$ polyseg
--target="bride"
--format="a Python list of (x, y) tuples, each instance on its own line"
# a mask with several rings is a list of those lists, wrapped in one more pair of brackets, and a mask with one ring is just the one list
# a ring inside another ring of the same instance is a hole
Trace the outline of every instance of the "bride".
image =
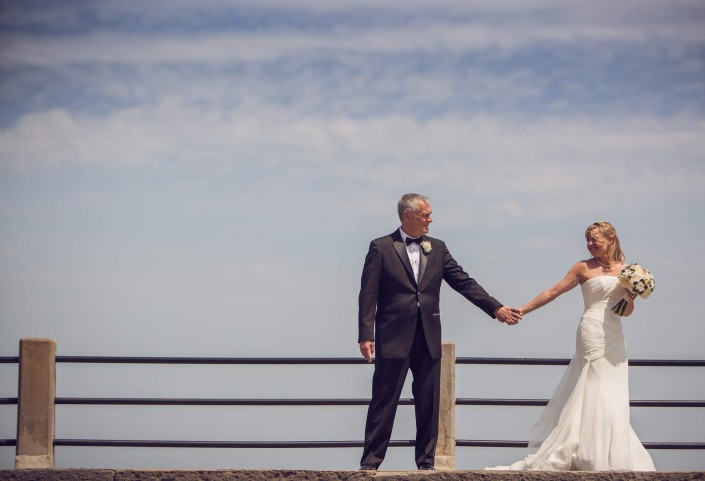
[(614, 227), (609, 222), (594, 222), (585, 232), (587, 247), (593, 258), (577, 262), (558, 284), (542, 292), (520, 309), (524, 315), (545, 305), (580, 284), (585, 306), (577, 331), (576, 351), (556, 390), (540, 418), (530, 431), (529, 456), (509, 466), (499, 466), (487, 469), (522, 470), (599, 471), (612, 470), (655, 471), (652, 459), (637, 437), (630, 424), (627, 353), (620, 318), (610, 310), (626, 293), (627, 306), (623, 315), (628, 316), (633, 312), (635, 295), (620, 287), (617, 277), (625, 259)]

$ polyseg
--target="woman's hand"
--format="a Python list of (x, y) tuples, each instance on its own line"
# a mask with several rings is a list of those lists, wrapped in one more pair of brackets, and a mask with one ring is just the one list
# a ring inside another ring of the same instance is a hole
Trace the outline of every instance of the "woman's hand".
[(624, 317), (628, 317), (633, 313), (634, 309), (634, 301), (637, 296), (638, 295), (625, 287), (625, 293), (624, 297), (627, 302), (623, 315)]
[(626, 299), (628, 303), (632, 303), (635, 299), (637, 296), (637, 294), (632, 292), (632, 291), (627, 288), (624, 289), (624, 290), (626, 294)]

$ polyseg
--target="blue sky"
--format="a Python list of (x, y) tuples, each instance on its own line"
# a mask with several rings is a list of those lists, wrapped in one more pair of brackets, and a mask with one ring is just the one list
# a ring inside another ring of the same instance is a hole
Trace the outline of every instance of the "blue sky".
[[(20, 337), (56, 338), (60, 354), (259, 356), (355, 356), (358, 279), (369, 240), (397, 228), (395, 204), (402, 193), (414, 191), (430, 195), (435, 217), (430, 234), (445, 240), (456, 259), (500, 301), (518, 306), (559, 280), (573, 263), (587, 256), (582, 232), (596, 219), (615, 223), (629, 261), (647, 266), (656, 276), (657, 290), (624, 325), (632, 358), (703, 358), (703, 299), (697, 279), (705, 267), (702, 252), (705, 169), (705, 6), (698, 1), (536, 2), (489, 1), (467, 2), (160, 1), (54, 2), (1, 0), (0, 13), (0, 355), (15, 355)], [(576, 289), (509, 329), (491, 320), (448, 289), (443, 295), (444, 338), (456, 342), (459, 356), (570, 356), (582, 302)], [(360, 453), (347, 450), (321, 466), (314, 453), (292, 461), (287, 453), (223, 461), (199, 451), (187, 462), (164, 453), (163, 466), (270, 466), (354, 468)], [(649, 380), (661, 373), (632, 370), (632, 398), (704, 398), (702, 371), (668, 374), (655, 388)], [(63, 455), (65, 464), (141, 465), (136, 454), (96, 454), (78, 450)], [(705, 428), (692, 410), (669, 421), (675, 440), (696, 440)], [(697, 453), (656, 453), (656, 467), (705, 469)], [(635, 427), (642, 440), (662, 440), (656, 428), (668, 415), (636, 412)], [(330, 397), (351, 388), (350, 398), (368, 396), (370, 372), (359, 370)], [(511, 461), (506, 454), (465, 452), (467, 469)], [(261, 385), (247, 372), (253, 398), (272, 387), (297, 390), (284, 379)], [(365, 412), (354, 412), (348, 433), (341, 428), (334, 434), (359, 439)], [(495, 386), (490, 370), (466, 375), (466, 385)], [(5, 411), (0, 438), (14, 437), (13, 415)], [(1, 384), (9, 394), (16, 390), (14, 372), (3, 369)], [(401, 448), (388, 467), (410, 465), (412, 457)], [(84, 424), (60, 413), (59, 428), (68, 431)], [(549, 397), (556, 380), (554, 373), (535, 396)], [(12, 452), (0, 451), (0, 466), (11, 466)], [(398, 421), (398, 438), (409, 438), (404, 417)], [(526, 430), (521, 426), (505, 437), (523, 439)], [(175, 435), (186, 438), (212, 433), (197, 430)], [(192, 398), (211, 388), (195, 383)], [(82, 389), (68, 374), (64, 386)], [(530, 425), (534, 413), (516, 415)], [(516, 389), (523, 398), (531, 383)], [(307, 384), (301, 395), (317, 389)]]

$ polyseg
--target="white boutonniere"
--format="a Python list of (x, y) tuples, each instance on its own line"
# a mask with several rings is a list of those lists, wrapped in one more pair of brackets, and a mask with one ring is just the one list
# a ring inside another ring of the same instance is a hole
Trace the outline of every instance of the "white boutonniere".
[(427, 240), (420, 243), (420, 246), (423, 250), (425, 254), (428, 254), (432, 249), (432, 247), (430, 241), (427, 241)]

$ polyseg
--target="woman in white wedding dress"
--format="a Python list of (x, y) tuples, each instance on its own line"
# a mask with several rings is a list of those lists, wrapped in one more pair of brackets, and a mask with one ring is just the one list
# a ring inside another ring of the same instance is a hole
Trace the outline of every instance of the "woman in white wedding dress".
[(577, 331), (576, 351), (556, 390), (540, 418), (530, 431), (529, 456), (509, 466), (499, 466), (487, 469), (522, 470), (599, 471), (614, 470), (655, 471), (653, 461), (631, 427), (630, 416), (627, 355), (620, 317), (610, 310), (624, 296), (628, 303), (623, 316), (628, 316), (633, 312), (635, 295), (620, 286), (617, 276), (625, 259), (614, 227), (609, 222), (596, 222), (587, 228), (585, 235), (589, 252), (594, 257), (576, 263), (558, 284), (542, 292), (521, 308), (524, 314), (534, 311), (580, 284), (585, 306)]

